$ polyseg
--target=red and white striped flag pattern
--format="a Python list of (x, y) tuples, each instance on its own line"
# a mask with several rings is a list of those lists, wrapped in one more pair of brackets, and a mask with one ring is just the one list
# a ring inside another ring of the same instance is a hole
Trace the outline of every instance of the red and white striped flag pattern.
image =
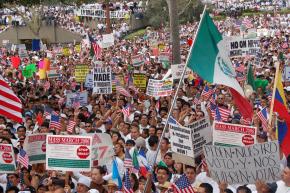
[(121, 110), (125, 117), (129, 117), (130, 115), (130, 109), (131, 111), (130, 105), (126, 105), (128, 106), (122, 108), (122, 110)]
[(76, 124), (76, 122), (72, 120), (69, 120), (69, 122), (67, 128), (67, 132), (69, 133), (73, 133), (74, 128)]
[(222, 121), (228, 121), (228, 119), (230, 115), (231, 111), (229, 109), (218, 107), (221, 117)]
[(96, 58), (98, 59), (101, 58), (102, 50), (102, 49), (99, 45), (98, 43), (93, 42), (92, 44), (94, 53)]
[(266, 107), (264, 108), (260, 111), (257, 113), (257, 115), (261, 121), (262, 125), (264, 131), (267, 131), (268, 125), (267, 117), (268, 117), (267, 113), (267, 109)]
[(21, 101), (16, 95), (13, 91), (8, 84), (0, 74), (0, 115), (2, 115), (6, 117), (19, 123), (21, 123), (23, 122), (22, 115), (22, 105)]
[(121, 86), (117, 85), (116, 87), (116, 91), (123, 95), (127, 97), (131, 97), (130, 93), (124, 88)]
[(26, 168), (28, 168), (29, 164), (29, 158), (26, 152), (21, 148), (19, 151), (19, 153), (17, 159), (18, 163), (22, 165)]

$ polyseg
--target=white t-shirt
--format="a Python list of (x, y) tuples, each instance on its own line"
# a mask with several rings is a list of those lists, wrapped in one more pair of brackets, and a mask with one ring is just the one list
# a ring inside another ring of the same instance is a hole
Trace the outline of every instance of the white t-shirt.
[(276, 193), (290, 193), (290, 187), (285, 185), (286, 184), (282, 181), (278, 181), (277, 184), (278, 187), (277, 188)]

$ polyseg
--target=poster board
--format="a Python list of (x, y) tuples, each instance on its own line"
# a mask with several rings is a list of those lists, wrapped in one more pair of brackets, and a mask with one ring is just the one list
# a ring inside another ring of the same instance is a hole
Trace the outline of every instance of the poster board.
[(134, 73), (133, 76), (133, 85), (137, 88), (138, 88), (143, 91), (147, 90), (146, 89), (147, 81), (147, 76), (145, 74), (139, 73)]
[(49, 170), (75, 171), (91, 171), (92, 144), (92, 136), (76, 136), (72, 135), (68, 136), (60, 135), (47, 135), (46, 146), (46, 169)]
[(93, 88), (94, 82), (93, 78), (93, 74), (87, 74), (85, 82), (85, 85), (83, 85), (87, 88)]
[(46, 159), (46, 136), (47, 134), (42, 133), (40, 134), (29, 134), (25, 139), (24, 143), (24, 147), (23, 147), (27, 154), (29, 158), (29, 162), (30, 164), (45, 163)]
[(1, 173), (15, 173), (16, 167), (15, 162), (16, 164), (13, 148), (14, 147), (10, 144), (0, 144), (0, 169)]
[(173, 84), (172, 80), (168, 79), (162, 80), (149, 79), (149, 82), (148, 82), (146, 94), (149, 96), (157, 97), (167, 96), (171, 95), (172, 91), (172, 88)]
[(226, 46), (227, 48), (229, 57), (233, 57), (250, 56), (256, 56), (257, 53), (260, 49), (260, 42), (259, 38), (251, 38), (247, 39), (242, 37), (237, 36), (234, 36), (230, 37), (226, 37), (225, 39), (227, 46)]
[(94, 67), (93, 82), (94, 82), (93, 89), (93, 93), (96, 94), (111, 94), (112, 92), (112, 76), (111, 67), (103, 67), (105, 68), (100, 67), (96, 67), (95, 69)]
[[(177, 80), (181, 78), (185, 64), (172, 64), (171, 66), (172, 76), (173, 80)], [(188, 74), (189, 75), (191, 71), (192, 70), (187, 67), (186, 70), (184, 78), (188, 78)]]
[(75, 68), (75, 77), (76, 81), (81, 83), (85, 81), (86, 77), (89, 72), (89, 67), (86, 65), (76, 65)]
[(84, 92), (68, 93), (67, 92), (66, 101), (66, 107), (73, 107), (75, 103), (79, 103), (80, 106), (86, 106), (88, 103), (88, 92), (86, 91), (82, 91)]
[(131, 61), (132, 59), (132, 65), (135, 67), (139, 67), (145, 63), (144, 56), (141, 54), (137, 55), (132, 56)]

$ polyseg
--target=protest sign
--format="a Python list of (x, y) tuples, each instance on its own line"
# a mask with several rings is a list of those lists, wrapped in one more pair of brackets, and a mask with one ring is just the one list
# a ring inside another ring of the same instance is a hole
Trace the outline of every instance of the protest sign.
[(229, 184), (255, 184), (256, 180), (261, 180), (269, 183), (278, 181), (280, 178), (280, 162), (279, 145), (277, 141), (271, 141), (273, 142), (260, 143), (245, 147), (229, 147), (209, 145), (204, 145), (204, 153), (206, 162), (209, 169), (209, 173), (211, 177), (214, 180), (218, 182), (225, 182)]
[(290, 82), (290, 66), (285, 66), (284, 71), (284, 82)]
[(76, 65), (75, 70), (75, 78), (77, 82), (81, 82), (81, 83), (85, 81), (86, 77), (89, 72), (89, 69), (87, 65)]
[(46, 146), (46, 169), (49, 170), (75, 171), (91, 171), (92, 144), (92, 136), (76, 136), (72, 135), (68, 136), (60, 135), (47, 135)]
[[(81, 9), (74, 10), (75, 15), (85, 17), (104, 18), (102, 19), (106, 18), (106, 14), (104, 10), (100, 9), (95, 9), (83, 8), (79, 8)], [(110, 18), (118, 18), (116, 19), (126, 18), (126, 14), (127, 16), (129, 13), (129, 11), (117, 10), (119, 11), (110, 11)]]
[(170, 79), (160, 80), (149, 79), (149, 82), (148, 82), (146, 94), (149, 96), (157, 97), (157, 96), (161, 97), (162, 96), (166, 96), (171, 95), (172, 91), (172, 87), (173, 83)]
[(65, 47), (62, 49), (62, 52), (65, 57), (66, 56), (70, 56), (70, 49)]
[(115, 91), (116, 91), (116, 84), (117, 82), (121, 85), (119, 86), (125, 87), (124, 75), (122, 74), (120, 74), (116, 75), (112, 74), (112, 90)]
[(141, 54), (133, 56), (132, 55), (131, 61), (132, 59), (132, 64), (134, 67), (138, 67), (144, 64), (145, 63), (144, 58), (145, 57)]
[(201, 155), (203, 150), (202, 149), (204, 145), (208, 145), (212, 143), (212, 128), (211, 126), (209, 117), (205, 117), (205, 118), (199, 120), (192, 123), (188, 125), (188, 128), (190, 128), (192, 132), (192, 138), (193, 150), (194, 156), (195, 158)]
[(94, 68), (94, 80), (93, 93), (98, 94), (111, 94), (112, 92), (112, 82), (111, 67), (105, 67), (103, 68)]
[(102, 35), (102, 39), (103, 38), (101, 42), (99, 42), (100, 47), (103, 48), (108, 48), (114, 45), (114, 34), (112, 33), (110, 34), (106, 34)]
[(28, 53), (26, 49), (19, 49), (18, 52), (19, 56), (21, 59), (28, 58), (28, 56), (29, 58)]
[(81, 106), (86, 106), (88, 102), (88, 92), (86, 91), (82, 91), (84, 92), (71, 93), (67, 93), (66, 100), (66, 107), (73, 107), (76, 103), (80, 105)]
[(158, 57), (158, 61), (161, 63), (170, 63), (170, 58), (171, 54), (168, 52), (161, 52)]
[(219, 122), (214, 122), (213, 125), (213, 143), (214, 145), (233, 146), (244, 146), (251, 145), (256, 143), (256, 139), (257, 129), (258, 128), (249, 126), (235, 124), (231, 124)]
[(81, 46), (82, 45), (78, 44), (76, 45), (75, 45), (74, 49), (76, 53), (81, 53)]
[(256, 54), (260, 49), (260, 42), (258, 38), (252, 38), (246, 39), (242, 37), (236, 36), (234, 36), (230, 37), (224, 38), (227, 43), (227, 47), (226, 45), (228, 51), (228, 55), (231, 57), (251, 56), (255, 56)]
[(14, 173), (16, 169), (15, 163), (16, 163), (14, 155), (13, 146), (10, 144), (0, 144), (0, 169), (1, 173)]
[(87, 74), (86, 81), (85, 80), (85, 85), (83, 85), (87, 88), (93, 88), (93, 83), (94, 85), (93, 78), (93, 74)]
[(264, 36), (268, 37), (270, 34), (270, 33), (269, 29), (265, 28), (261, 28), (256, 30), (258, 31), (256, 32), (258, 37), (263, 37)]
[[(175, 64), (173, 65), (172, 63), (171, 67), (172, 75), (173, 80), (177, 80), (181, 78), (182, 74), (185, 64)], [(192, 70), (187, 67), (184, 78), (187, 78), (189, 74), (191, 71)]]
[(134, 73), (133, 76), (133, 85), (137, 88), (138, 88), (143, 91), (147, 90), (146, 89), (147, 80), (147, 76), (145, 74), (139, 73)]
[(93, 164), (92, 162), (93, 167), (95, 167), (99, 165), (105, 165), (111, 161), (115, 153), (114, 152), (112, 140), (110, 135), (105, 133), (97, 133), (93, 135), (92, 152), (93, 150), (92, 159)]
[(60, 74), (58, 72), (58, 67), (51, 67), (49, 71), (47, 73), (47, 78), (51, 79), (54, 78), (59, 78), (60, 76)]
[(24, 147), (23, 147), (27, 154), (29, 158), (29, 163), (32, 164), (41, 163), (45, 163), (46, 159), (46, 134), (40, 133), (42, 134), (29, 134), (25, 139), (24, 143)]

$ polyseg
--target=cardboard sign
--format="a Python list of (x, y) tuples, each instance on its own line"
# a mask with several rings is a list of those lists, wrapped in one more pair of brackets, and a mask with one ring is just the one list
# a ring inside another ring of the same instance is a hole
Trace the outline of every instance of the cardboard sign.
[(111, 67), (106, 67), (104, 68), (94, 68), (94, 80), (93, 93), (98, 94), (111, 94), (112, 92), (112, 78)]
[(28, 53), (26, 49), (19, 49), (18, 52), (19, 56), (21, 59), (28, 58), (28, 56), (29, 58)]
[(133, 76), (133, 85), (137, 88), (138, 88), (143, 91), (147, 90), (146, 89), (147, 80), (147, 76), (144, 74), (138, 73), (134, 73)]
[(280, 180), (280, 166), (279, 145), (277, 141), (257, 144), (245, 147), (228, 147), (209, 145), (204, 145), (204, 153), (206, 162), (209, 169), (210, 176), (216, 181), (219, 182), (223, 181), (229, 184), (254, 184), (258, 180), (271, 183)]
[(100, 47), (103, 48), (108, 48), (114, 45), (114, 34), (112, 33), (110, 34), (105, 34), (101, 37), (103, 38), (101, 43), (100, 41), (99, 43)]
[(92, 146), (93, 156), (92, 154), (93, 167), (95, 167), (99, 165), (105, 165), (110, 162), (111, 162), (113, 156), (115, 155), (113, 146), (112, 139), (110, 135), (105, 133), (97, 133), (93, 135), (93, 141)]
[(115, 91), (116, 91), (116, 82), (119, 82), (122, 87), (125, 87), (124, 75), (122, 74), (120, 74), (116, 75), (112, 74), (112, 90)]
[(47, 73), (47, 78), (51, 79), (54, 78), (59, 78), (60, 76), (60, 74), (58, 72), (58, 67), (51, 67), (49, 71)]
[(169, 79), (163, 80), (159, 80), (149, 79), (149, 82), (148, 82), (146, 94), (149, 96), (157, 97), (157, 96), (161, 97), (162, 96), (167, 96), (171, 95), (172, 91), (173, 82)]
[(234, 36), (233, 37), (229, 37), (225, 38), (225, 40), (227, 43), (228, 55), (231, 57), (251, 56), (256, 56), (257, 53), (260, 49), (260, 40), (257, 38), (252, 38), (246, 39), (242, 37)]
[(145, 63), (144, 58), (145, 57), (141, 54), (133, 56), (132, 56), (131, 60), (132, 58), (132, 64), (134, 67), (138, 67), (144, 64)]
[(15, 159), (14, 155), (13, 146), (10, 144), (0, 144), (0, 169), (1, 173), (15, 173), (16, 168), (15, 163), (16, 162)]
[(214, 122), (213, 125), (213, 144), (215, 145), (230, 146), (244, 146), (251, 145), (256, 143), (257, 128), (255, 127), (247, 126), (243, 125), (231, 124), (220, 122)]
[[(173, 80), (177, 80), (181, 78), (182, 74), (185, 64), (177, 64), (173, 65), (172, 63), (171, 67), (172, 75)], [(187, 67), (186, 70), (184, 77), (184, 78), (188, 78), (188, 74), (189, 75), (191, 71), (192, 70)]]
[(170, 63), (171, 54), (168, 52), (161, 52), (158, 57), (158, 61), (161, 63)]
[(86, 106), (88, 103), (88, 92), (86, 91), (82, 92), (72, 93), (68, 93), (66, 97), (67, 97), (66, 100), (66, 107), (72, 107), (77, 103), (81, 106)]
[(79, 44), (77, 45), (75, 45), (74, 49), (76, 53), (81, 53), (81, 45)]
[(93, 78), (93, 74), (87, 74), (86, 81), (85, 80), (85, 85), (83, 85), (87, 88), (93, 88), (94, 82)]
[(62, 51), (63, 55), (66, 56), (70, 56), (70, 49), (68, 48), (63, 48)]
[(49, 170), (75, 171), (91, 171), (92, 144), (92, 136), (77, 136), (69, 135), (71, 136), (57, 135), (47, 135), (46, 146), (47, 150), (46, 159), (46, 169)]
[(29, 163), (32, 164), (41, 163), (45, 163), (46, 159), (46, 134), (40, 133), (42, 134), (29, 134), (25, 139), (24, 143), (24, 147), (23, 147), (27, 154), (29, 158)]
[(85, 81), (86, 77), (89, 72), (89, 67), (86, 65), (76, 65), (75, 70), (75, 77), (76, 81), (81, 83)]
[(290, 82), (290, 66), (285, 66), (284, 71), (284, 82)]

